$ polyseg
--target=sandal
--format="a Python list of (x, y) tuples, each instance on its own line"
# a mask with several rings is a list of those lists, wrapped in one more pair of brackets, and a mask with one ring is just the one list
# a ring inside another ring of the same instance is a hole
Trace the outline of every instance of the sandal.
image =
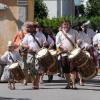
[(15, 90), (15, 87), (12, 87), (12, 90)]
[(81, 83), (78, 85), (83, 86), (84, 86), (84, 83), (83, 82), (79, 82)]
[(34, 90), (36, 90), (40, 88), (35, 86), (31, 88)]
[(8, 87), (11, 91), (12, 90), (12, 86), (9, 85)]

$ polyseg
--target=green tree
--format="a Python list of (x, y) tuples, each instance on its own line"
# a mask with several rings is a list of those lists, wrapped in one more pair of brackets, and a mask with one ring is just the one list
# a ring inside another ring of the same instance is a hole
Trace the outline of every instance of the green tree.
[(100, 16), (100, 0), (89, 0), (87, 4), (86, 13), (87, 16)]
[(46, 6), (43, 2), (43, 0), (35, 0), (35, 15), (34, 13), (35, 18), (42, 18), (40, 19), (46, 18), (48, 14), (48, 10)]

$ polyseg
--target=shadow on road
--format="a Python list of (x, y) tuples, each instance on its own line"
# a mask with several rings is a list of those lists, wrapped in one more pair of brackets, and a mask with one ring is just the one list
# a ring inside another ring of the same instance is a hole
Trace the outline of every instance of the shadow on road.
[(100, 79), (93, 79), (85, 81), (85, 83), (90, 84), (100, 85)]
[(30, 100), (32, 99), (22, 98), (10, 98), (0, 97), (0, 100)]
[(96, 91), (100, 91), (100, 89), (96, 89), (90, 88), (79, 88), (76, 90), (87, 90)]
[(64, 79), (62, 80), (53, 80), (50, 82), (47, 81), (49, 80), (43, 80), (44, 83), (66, 83), (66, 80)]

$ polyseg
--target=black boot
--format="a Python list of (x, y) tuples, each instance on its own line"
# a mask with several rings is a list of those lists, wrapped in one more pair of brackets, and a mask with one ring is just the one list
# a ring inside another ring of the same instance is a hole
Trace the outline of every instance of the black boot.
[(51, 82), (53, 79), (53, 75), (48, 75), (48, 82)]

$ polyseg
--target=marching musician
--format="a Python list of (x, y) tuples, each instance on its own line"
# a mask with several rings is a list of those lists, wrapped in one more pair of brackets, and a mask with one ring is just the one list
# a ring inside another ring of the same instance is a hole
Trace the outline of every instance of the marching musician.
[(97, 62), (97, 68), (99, 68), (100, 66), (100, 25), (97, 29), (97, 33), (93, 38), (93, 45), (96, 50)]
[[(93, 37), (95, 34), (95, 32), (90, 28), (89, 27), (89, 23), (82, 23), (84, 24), (80, 23), (77, 27), (78, 27), (77, 30), (79, 34), (78, 37), (79, 35), (79, 40), (76, 42), (78, 42), (78, 46), (82, 49), (89, 52), (92, 57), (93, 57), (93, 60), (96, 64), (96, 59), (94, 55), (94, 49), (92, 45), (93, 41), (92, 42)], [(78, 76), (80, 80), (80, 85), (83, 86), (84, 84), (82, 77), (79, 72), (78, 75)]]
[[(70, 64), (68, 60), (68, 56), (69, 52), (75, 48), (76, 43), (78, 39), (78, 32), (72, 29), (71, 30), (71, 26), (70, 21), (67, 20), (63, 22), (61, 28), (61, 30), (57, 33), (56, 38), (56, 47), (58, 48), (58, 52), (60, 50), (62, 52), (60, 57), (61, 61), (61, 66), (63, 69), (63, 73), (65, 73), (65, 76), (68, 83), (66, 87), (64, 88), (68, 89), (71, 88), (76, 89), (75, 81), (76, 75), (76, 67), (78, 66), (74, 67)], [(70, 79), (72, 81), (72, 85), (70, 81)]]
[(89, 36), (91, 40), (91, 44), (93, 41), (92, 40), (94, 36), (96, 33), (91, 27), (90, 29), (90, 23), (91, 25), (90, 21), (88, 21), (84, 23), (83, 24), (81, 27), (84, 33), (87, 34), (88, 38)]
[(15, 84), (14, 77), (11, 72), (9, 68), (9, 66), (18, 60), (20, 60), (20, 56), (19, 51), (18, 53), (15, 49), (15, 46), (13, 42), (12, 41), (8, 41), (7, 49), (8, 49), (1, 57), (0, 59), (2, 59), (0, 60), (6, 64), (5, 68), (4, 66), (4, 71), (1, 77), (1, 80), (4, 81), (8, 81), (8, 88), (11, 89), (15, 89)]
[(32, 24), (26, 24), (25, 27), (24, 31), (27, 33), (24, 38), (23, 37), (22, 44), (21, 44), (24, 48), (28, 48), (27, 61), (28, 66), (27, 64), (29, 71), (30, 69), (30, 73), (32, 77), (31, 76), (32, 79), (33, 89), (39, 89), (39, 82), (40, 76), (38, 72), (38, 68), (35, 68), (39, 66), (36, 66), (36, 62), (35, 58), (36, 52), (38, 52), (45, 44), (46, 46), (46, 41), (44, 40), (46, 40), (44, 35), (40, 32), (36, 32), (36, 27), (33, 22), (33, 24)]
[[(22, 46), (22, 42), (24, 38), (28, 32), (27, 33), (27, 28), (28, 26), (32, 26), (33, 24), (33, 22), (27, 21), (23, 24), (22, 28), (21, 33), (20, 35), (19, 32), (17, 33), (13, 40), (14, 40), (14, 44), (18, 43), (16, 44), (18, 44), (18, 49), (21, 56), (21, 62), (20, 60), (21, 68), (25, 76), (25, 79), (23, 81), (24, 85), (27, 85), (29, 78), (28, 70), (27, 63), (27, 56), (28, 48), (27, 44)], [(20, 38), (22, 36), (20, 36), (23, 32), (23, 36), (24, 37)], [(16, 41), (19, 40), (18, 42)]]
[[(95, 31), (89, 27), (90, 22), (88, 21), (81, 26), (82, 30), (82, 33), (80, 34), (82, 39), (83, 42), (84, 40), (83, 45), (85, 45), (87, 47), (85, 48), (90, 54), (93, 58), (94, 63), (96, 64), (96, 60), (94, 54), (93, 42), (93, 38), (96, 33), (97, 32), (93, 32)], [(82, 35), (83, 35), (83, 36), (82, 37)], [(87, 37), (87, 38), (86, 39), (86, 37)]]
[[(56, 49), (55, 38), (55, 36), (52, 31), (51, 28), (47, 27), (44, 27), (43, 32), (44, 36), (45, 35), (47, 43), (48, 43), (47, 46), (48, 49)], [(51, 82), (53, 78), (53, 75), (48, 75), (48, 82)]]

